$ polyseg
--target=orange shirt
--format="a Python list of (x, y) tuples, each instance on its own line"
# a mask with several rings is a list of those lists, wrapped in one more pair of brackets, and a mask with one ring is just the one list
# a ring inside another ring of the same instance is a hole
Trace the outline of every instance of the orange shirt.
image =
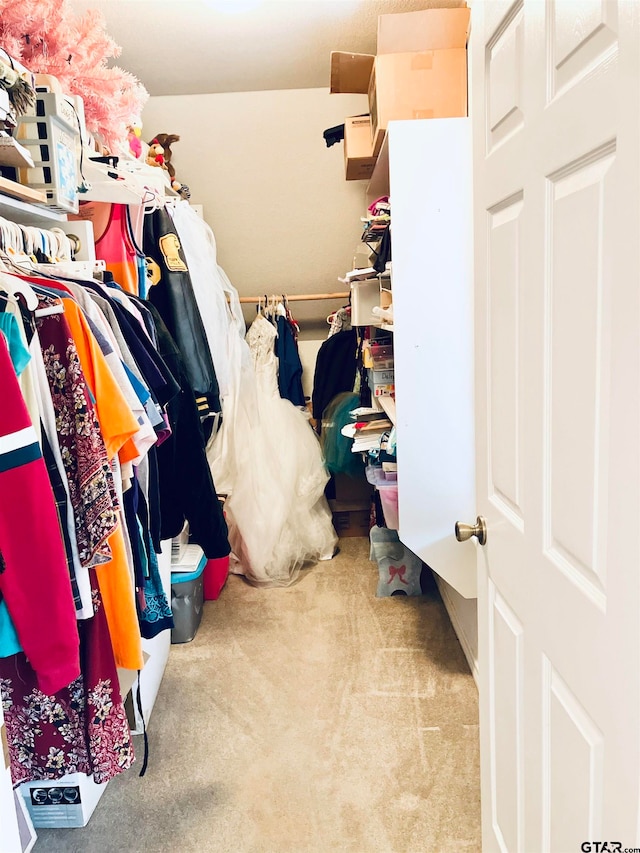
[(140, 456), (132, 438), (140, 427), (111, 371), (79, 305), (71, 299), (63, 300), (65, 316), (69, 324), (80, 358), (84, 374), (94, 399), (96, 410), (109, 460), (117, 453), (122, 464)]
[[(71, 299), (63, 300), (65, 317), (69, 323), (85, 378), (96, 403), (96, 413), (109, 458), (127, 453), (126, 448), (130, 445), (134, 453), (127, 458), (134, 458), (138, 455), (131, 438), (138, 431), (139, 426), (114, 378), (105, 358), (96, 341), (79, 306)], [(117, 666), (128, 669), (141, 669), (143, 665), (141, 638), (135, 602), (135, 594), (127, 559), (123, 530), (121, 524), (108, 539), (112, 554), (111, 560), (96, 567), (97, 575)]]

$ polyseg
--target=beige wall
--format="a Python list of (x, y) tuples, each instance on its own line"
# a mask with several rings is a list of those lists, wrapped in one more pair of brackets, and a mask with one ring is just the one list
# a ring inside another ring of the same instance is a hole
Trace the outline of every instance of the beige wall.
[[(361, 234), (360, 217), (364, 211), (365, 182), (344, 181), (342, 143), (327, 149), (322, 134), (325, 129), (342, 122), (345, 116), (366, 111), (366, 96), (330, 95), (326, 88), (205, 95), (155, 97), (150, 100), (143, 115), (145, 141), (160, 132), (180, 134), (181, 140), (172, 147), (177, 178), (191, 187), (192, 202), (204, 205), (204, 215), (217, 238), (219, 261), (241, 294), (332, 292), (345, 289), (336, 279), (350, 269), (352, 256)], [(326, 316), (337, 303), (297, 303), (292, 306), (302, 328), (302, 338), (326, 337)]]
[[(315, 366), (318, 352), (328, 333), (329, 328), (327, 324), (324, 329), (319, 328), (317, 332), (317, 338), (313, 339), (299, 340), (298, 348), (303, 370), (302, 382), (304, 395), (310, 398), (312, 395)], [(322, 338), (318, 337), (322, 335)]]

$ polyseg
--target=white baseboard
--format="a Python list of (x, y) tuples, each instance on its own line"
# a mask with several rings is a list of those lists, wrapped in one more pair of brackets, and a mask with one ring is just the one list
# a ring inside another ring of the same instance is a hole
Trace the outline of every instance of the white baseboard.
[(435, 579), (449, 617), (462, 648), (475, 681), (476, 685), (479, 690), (479, 681), (478, 662), (473, 653), (471, 644), (465, 632), (456, 609), (448, 593), (447, 584), (434, 572)]

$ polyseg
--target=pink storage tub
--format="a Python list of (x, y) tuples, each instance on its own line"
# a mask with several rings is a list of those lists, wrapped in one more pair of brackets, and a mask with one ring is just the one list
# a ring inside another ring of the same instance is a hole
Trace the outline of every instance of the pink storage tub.
[(366, 471), (366, 475), (369, 482), (373, 484), (377, 488), (380, 495), (381, 503), (387, 527), (394, 530), (398, 530), (398, 486), (397, 482), (389, 481), (385, 479), (385, 474), (381, 467), (367, 466)]

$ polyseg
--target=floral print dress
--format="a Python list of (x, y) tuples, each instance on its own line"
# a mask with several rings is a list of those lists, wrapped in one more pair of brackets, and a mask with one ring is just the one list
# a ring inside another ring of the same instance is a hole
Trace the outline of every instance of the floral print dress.
[(83, 374), (77, 349), (63, 313), (41, 318), (36, 322), (53, 404), (56, 412), (56, 428), (76, 522), (76, 534), (81, 564), (87, 566), (108, 562), (111, 558), (111, 550), (107, 541), (118, 525), (118, 500), (112, 473), (89, 389)]
[(68, 773), (81, 772), (92, 776), (100, 784), (131, 766), (134, 758), (130, 731), (120, 692), (111, 638), (94, 566), (106, 563), (111, 557), (108, 538), (118, 526), (118, 498), (90, 392), (83, 375), (76, 347), (63, 314), (55, 314), (38, 320), (38, 331), (56, 415), (56, 425), (75, 518), (81, 562), (89, 567), (94, 617), (79, 622), (81, 675), (67, 687), (48, 697), (38, 687), (35, 673), (23, 652), (0, 660), (0, 691), (7, 730), (13, 783), (60, 778)]
[(13, 785), (36, 780), (55, 780), (67, 774), (78, 772), (93, 776), (95, 782), (103, 783), (130, 767), (134, 759), (131, 734), (122, 700), (105, 616), (96, 582), (94, 570), (90, 570), (95, 614), (93, 618), (79, 622), (81, 665), (82, 674), (67, 687), (52, 696), (45, 695), (37, 686), (35, 673), (23, 653), (0, 660), (0, 692), (8, 739)]

